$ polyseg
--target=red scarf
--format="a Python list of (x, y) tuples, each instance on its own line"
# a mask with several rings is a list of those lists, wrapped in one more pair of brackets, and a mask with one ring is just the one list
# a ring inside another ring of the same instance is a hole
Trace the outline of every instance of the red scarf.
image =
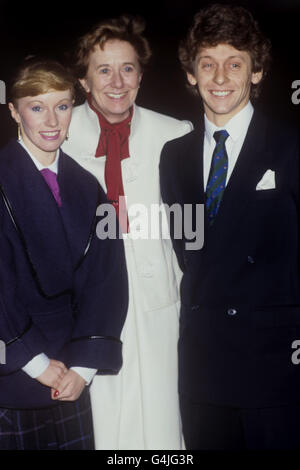
[(95, 157), (106, 156), (105, 173), (105, 181), (107, 189), (107, 198), (115, 208), (120, 224), (122, 231), (126, 233), (129, 229), (126, 205), (124, 195), (124, 191), (122, 179), (121, 164), (122, 160), (129, 157), (129, 143), (130, 127), (133, 111), (131, 107), (129, 116), (121, 122), (110, 124), (104, 117), (93, 105), (91, 101), (91, 96), (89, 93), (88, 98), (88, 103), (92, 110), (97, 114), (101, 131)]

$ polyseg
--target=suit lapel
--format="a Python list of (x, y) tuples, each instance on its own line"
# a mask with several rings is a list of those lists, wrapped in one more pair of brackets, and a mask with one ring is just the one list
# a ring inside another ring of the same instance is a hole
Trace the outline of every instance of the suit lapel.
[(213, 225), (208, 231), (209, 242), (214, 246), (223, 246), (228, 243), (233, 231), (238, 231), (239, 225), (244, 217), (247, 213), (247, 205), (255, 191), (256, 185), (268, 168), (271, 168), (271, 156), (266, 146), (266, 122), (263, 116), (254, 112), (245, 140), (234, 169), (225, 190), (219, 210)]
[(9, 201), (18, 226), (24, 239), (31, 262), (38, 277), (43, 292), (48, 296), (53, 296), (70, 288), (72, 280), (72, 268), (70, 260), (70, 253), (59, 209), (46, 183), (24, 148), (17, 141), (13, 141), (1, 152), (0, 161), (0, 182)]
[[(183, 201), (186, 204), (195, 204), (204, 203), (204, 199), (203, 172), (203, 149), (204, 133), (202, 128), (194, 131), (189, 147), (186, 150), (186, 158), (180, 158), (180, 163), (178, 181), (183, 181), (183, 189), (182, 187)], [(183, 179), (181, 175), (186, 175)]]

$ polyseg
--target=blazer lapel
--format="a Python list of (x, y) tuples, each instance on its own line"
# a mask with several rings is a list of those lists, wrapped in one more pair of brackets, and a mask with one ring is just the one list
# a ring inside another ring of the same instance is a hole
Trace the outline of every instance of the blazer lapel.
[(59, 209), (46, 183), (24, 148), (17, 141), (13, 141), (0, 153), (0, 182), (11, 206), (16, 221), (26, 245), (27, 253), (38, 278), (43, 293), (47, 296), (54, 296), (70, 288), (72, 280), (72, 269), (69, 248)]
[(82, 178), (82, 173), (86, 171), (79, 166), (79, 165), (61, 151), (60, 152), (58, 175), (58, 180), (61, 196), (63, 203), (61, 207), (61, 215), (71, 250), (73, 268), (75, 268), (82, 256), (83, 256), (94, 227), (97, 205), (97, 184), (92, 175), (89, 177), (94, 180), (87, 183), (87, 178)]
[[(186, 204), (197, 204), (204, 203), (205, 193), (204, 195), (203, 174), (203, 149), (204, 133), (203, 129), (198, 129), (193, 132), (194, 134), (189, 147), (186, 150), (186, 157), (180, 159), (181, 166), (177, 169), (179, 170), (178, 181), (183, 181), (183, 202)], [(183, 179), (181, 175), (185, 175)]]
[[(198, 126), (192, 133), (188, 135), (189, 141), (183, 149), (184, 155), (184, 159), (180, 154), (176, 167), (177, 175), (173, 179), (176, 186), (174, 190), (175, 194), (178, 194), (178, 201), (181, 205), (183, 210), (183, 233), (186, 242), (193, 241), (191, 238), (192, 234), (196, 234), (199, 229), (199, 214), (196, 209), (197, 205), (205, 205), (205, 199), (203, 167), (203, 155), (204, 133), (204, 127)], [(207, 236), (208, 222), (206, 210), (204, 208), (204, 220), (200, 221), (201, 227), (204, 231), (204, 247)], [(198, 255), (203, 255), (203, 249), (198, 250)], [(193, 252), (192, 248), (189, 249)]]

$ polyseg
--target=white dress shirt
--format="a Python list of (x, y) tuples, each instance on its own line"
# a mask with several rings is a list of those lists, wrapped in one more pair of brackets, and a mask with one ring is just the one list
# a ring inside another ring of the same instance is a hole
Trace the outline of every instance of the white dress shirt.
[[(27, 363), (22, 369), (26, 373), (33, 378), (37, 378), (46, 370), (50, 363), (50, 360), (46, 354), (40, 353)], [(57, 150), (56, 154), (55, 159), (52, 164), (46, 167), (40, 161), (36, 159), (25, 145), (23, 139), (18, 142), (22, 145), (29, 155), (39, 171), (45, 168), (47, 168), (57, 174), (58, 170), (59, 150)], [(78, 373), (86, 382), (87, 386), (91, 382), (93, 378), (97, 371), (97, 369), (88, 368), (84, 367), (71, 367), (71, 369)]]
[(218, 127), (210, 121), (208, 119), (206, 115), (204, 116), (205, 128), (203, 156), (203, 163), (204, 187), (205, 189), (208, 181), (212, 157), (216, 144), (216, 142), (213, 136), (214, 132), (225, 129), (228, 132), (229, 136), (226, 140), (225, 144), (228, 157), (228, 168), (226, 182), (227, 185), (237, 160), (246, 136), (248, 129), (254, 110), (250, 101), (248, 101), (247, 105), (227, 122), (225, 126)]

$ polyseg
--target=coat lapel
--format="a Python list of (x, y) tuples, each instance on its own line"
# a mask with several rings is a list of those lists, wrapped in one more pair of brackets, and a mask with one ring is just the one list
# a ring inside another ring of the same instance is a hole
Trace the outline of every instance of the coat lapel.
[(72, 269), (70, 252), (59, 208), (46, 183), (24, 148), (17, 141), (13, 141), (0, 153), (0, 182), (11, 206), (16, 221), (26, 245), (27, 252), (40, 284), (43, 293), (47, 296), (54, 296), (63, 291), (70, 289), (72, 281)]

